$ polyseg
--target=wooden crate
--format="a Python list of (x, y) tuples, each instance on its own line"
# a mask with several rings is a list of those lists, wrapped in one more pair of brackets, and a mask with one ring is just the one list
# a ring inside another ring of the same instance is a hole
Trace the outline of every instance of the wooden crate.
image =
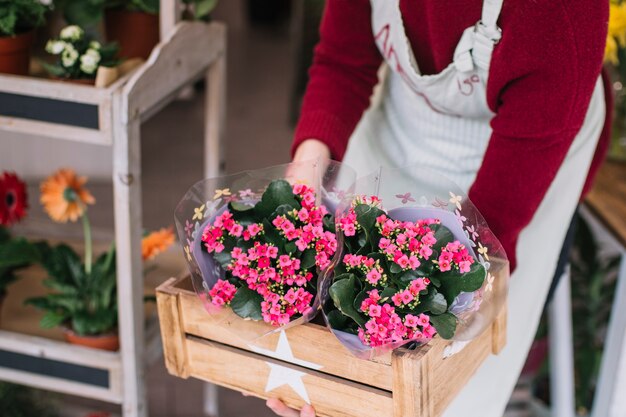
[(277, 397), (292, 407), (301, 408), (307, 400), (315, 407), (318, 416), (347, 417), (387, 416), (402, 417), (414, 416), (425, 417), (439, 416), (482, 363), (491, 353), (497, 354), (505, 344), (506, 316), (504, 311), (492, 326), (458, 353), (444, 359), (444, 351), (452, 343), (436, 338), (428, 345), (415, 350), (400, 349), (373, 362), (356, 358), (321, 324), (309, 323), (267, 336), (249, 344), (237, 337), (232, 328), (241, 326), (243, 331), (260, 324), (249, 321), (218, 322), (207, 314), (187, 278), (170, 278), (157, 289), (158, 307), (166, 366), (170, 374), (184, 378), (193, 377), (262, 398)]

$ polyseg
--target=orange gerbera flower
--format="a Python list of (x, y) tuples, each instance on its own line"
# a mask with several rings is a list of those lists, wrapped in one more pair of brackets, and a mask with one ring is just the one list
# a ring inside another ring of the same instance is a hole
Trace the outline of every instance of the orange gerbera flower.
[(142, 239), (142, 256), (143, 260), (148, 260), (153, 259), (160, 253), (164, 251), (174, 243), (175, 237), (172, 228), (163, 228), (149, 234)]
[(73, 170), (64, 168), (59, 170), (47, 178), (40, 186), (41, 196), (40, 200), (46, 212), (54, 221), (64, 223), (69, 220), (74, 222), (84, 214), (87, 204), (94, 204), (95, 200), (88, 190), (83, 187), (87, 181), (87, 177), (79, 177)]

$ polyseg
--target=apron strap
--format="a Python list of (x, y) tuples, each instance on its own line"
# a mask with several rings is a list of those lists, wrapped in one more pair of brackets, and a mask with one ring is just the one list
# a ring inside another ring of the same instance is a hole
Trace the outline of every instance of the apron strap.
[(454, 58), (455, 65), (459, 71), (464, 72), (472, 71), (476, 67), (488, 71), (490, 66), (491, 57), (494, 47), (501, 39), (502, 33), (497, 23), (502, 8), (503, 0), (483, 0), (483, 6), (481, 20), (473, 27), (466, 29), (455, 51)]
[(503, 0), (484, 0), (483, 5), (481, 21), (484, 26), (489, 29), (494, 30), (499, 30), (497, 25), (497, 21), (500, 15), (502, 7)]

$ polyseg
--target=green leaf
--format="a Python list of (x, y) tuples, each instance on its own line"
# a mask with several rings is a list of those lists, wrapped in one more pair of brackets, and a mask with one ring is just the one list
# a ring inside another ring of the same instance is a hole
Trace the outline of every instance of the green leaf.
[(51, 249), (48, 255), (43, 260), (43, 265), (52, 279), (62, 282), (69, 283), (73, 282), (77, 286), (82, 286), (84, 279), (84, 271), (83, 266), (79, 257), (74, 250), (65, 244), (61, 244)]
[(264, 229), (264, 238), (267, 243), (270, 243), (275, 246), (281, 250), (283, 249), (285, 241), (284, 239), (272, 224), (266, 219), (262, 221)]
[(82, 336), (103, 334), (114, 330), (117, 325), (117, 309), (112, 309), (108, 310), (99, 310), (92, 313), (88, 312), (81, 312), (73, 316), (71, 320), (72, 329), (78, 334)]
[(348, 317), (344, 315), (338, 310), (331, 310), (327, 315), (328, 322), (331, 328), (337, 330), (343, 330), (349, 325), (350, 321)]
[(437, 277), (441, 280), (440, 292), (443, 293), (448, 304), (452, 304), (455, 298), (462, 292), (472, 292), (478, 290), (483, 284), (486, 277), (486, 271), (483, 265), (477, 262), (475, 262), (470, 268), (469, 272), (462, 274), (455, 270), (449, 271), (441, 274)]
[(287, 242), (284, 247), (286, 252), (291, 255), (295, 253), (297, 251), (297, 247), (295, 243), (296, 242), (291, 241), (289, 242)]
[(195, 19), (202, 19), (208, 16), (213, 10), (217, 6), (218, 0), (195, 0)]
[(249, 318), (253, 320), (262, 320), (261, 307), (261, 303), (263, 300), (262, 296), (246, 287), (240, 287), (237, 291), (230, 304), (233, 311), (242, 318)]
[(42, 318), (40, 322), (40, 327), (47, 329), (57, 327), (68, 319), (68, 314), (58, 313), (60, 312), (48, 311)]
[(360, 307), (361, 307), (362, 302), (367, 298), (368, 298), (367, 289), (365, 289), (358, 293), (354, 300), (354, 304), (353, 302), (354, 307), (357, 311), (361, 311)]
[(336, 307), (345, 315), (353, 319), (359, 326), (363, 326), (366, 322), (366, 320), (358, 311), (354, 306), (354, 301), (359, 290), (356, 277), (352, 274), (350, 274), (350, 279), (342, 279), (333, 283), (329, 289), (329, 293)]
[(421, 300), (421, 306), (423, 309), (423, 311), (430, 311), (434, 315), (439, 315), (444, 313), (447, 311), (448, 305), (444, 296), (440, 293), (433, 289), (425, 298)]
[(390, 266), (389, 269), (391, 273), (396, 274), (402, 272), (402, 268), (396, 263), (394, 262), (390, 262)]
[(23, 238), (14, 238), (0, 244), (0, 268), (10, 268), (24, 266), (40, 261), (40, 253), (35, 245), (32, 244)]
[(390, 287), (386, 287), (380, 294), (381, 298), (381, 302), (385, 302), (388, 299), (395, 295), (398, 290), (397, 288), (389, 286)]
[(105, 0), (72, 0), (67, 2), (66, 3), (63, 11), (66, 21), (70, 24), (75, 24), (85, 28), (97, 24), (102, 19), (103, 15)]
[(215, 260), (221, 265), (221, 267), (225, 269), (232, 261), (232, 257), (230, 253), (227, 249), (226, 249), (221, 252), (214, 252), (212, 255)]
[(299, 210), (301, 207), (294, 195), (290, 184), (284, 180), (275, 180), (270, 183), (263, 195), (260, 202), (254, 207), (257, 214), (263, 218), (269, 217), (279, 206), (285, 205)]
[(443, 314), (430, 316), (430, 323), (434, 326), (438, 333), (442, 338), (447, 340), (451, 339), (454, 335), (456, 330), (457, 320), (453, 314), (449, 313), (445, 313)]
[(433, 245), (432, 250), (438, 252), (449, 243), (453, 242), (455, 239), (453, 233), (446, 227), (440, 224), (436, 225), (430, 225), (430, 227), (435, 233), (435, 237), (437, 241), (435, 245)]
[(310, 269), (314, 267), (315, 265), (316, 260), (315, 259), (316, 253), (315, 249), (311, 248), (306, 250), (305, 250), (302, 255), (301, 262), (301, 269), (309, 270)]

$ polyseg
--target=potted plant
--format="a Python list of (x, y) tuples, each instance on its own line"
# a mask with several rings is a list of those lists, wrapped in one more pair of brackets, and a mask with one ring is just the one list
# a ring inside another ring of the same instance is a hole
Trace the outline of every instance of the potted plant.
[(117, 65), (115, 57), (117, 53), (117, 45), (113, 44), (107, 45), (102, 45), (91, 37), (79, 26), (71, 25), (62, 29), (58, 39), (49, 40), (46, 46), (46, 52), (57, 57), (55, 64), (43, 63), (44, 67), (53, 78), (66, 81), (71, 80), (72, 82), (93, 85), (99, 67), (113, 67)]
[(103, 19), (108, 41), (113, 41), (118, 43), (120, 47), (119, 53), (120, 57), (129, 58), (139, 57), (147, 59), (155, 45), (159, 42), (159, 0), (57, 0), (56, 5), (63, 13), (68, 23), (78, 25), (86, 28), (95, 26)]
[[(84, 186), (86, 178), (77, 176), (71, 169), (61, 169), (44, 181), (41, 186), (41, 201), (45, 210), (54, 221), (62, 223), (81, 220), (83, 227), (85, 254), (83, 261), (74, 250), (63, 243), (44, 251), (41, 262), (50, 277), (43, 283), (53, 291), (45, 296), (30, 299), (25, 302), (47, 312), (41, 320), (41, 326), (47, 328), (62, 326), (66, 340), (70, 343), (112, 351), (116, 351), (119, 347), (117, 305), (116, 266), (116, 256), (114, 244), (93, 262), (93, 254), (90, 222), (87, 213), (87, 206), (95, 203), (95, 199)], [(142, 253), (144, 260), (150, 260), (174, 242), (173, 230), (162, 229), (145, 237), (142, 242)]]
[(26, 215), (27, 205), (26, 185), (13, 173), (5, 172), (0, 175), (0, 311), (7, 292), (7, 287), (19, 278), (15, 273), (20, 269), (24, 268), (39, 260), (39, 253), (36, 246), (30, 243), (24, 238), (13, 237), (7, 228), (21, 220)]
[[(119, 56), (125, 58), (133, 58), (137, 57), (147, 59), (160, 40), (159, 23), (159, 15), (160, 4), (159, 0), (57, 0), (57, 7), (62, 10), (66, 19), (70, 23), (85, 27), (95, 26), (104, 18), (104, 23), (107, 39), (120, 45)], [(185, 7), (183, 16), (189, 20), (207, 20), (210, 13), (217, 4), (217, 0), (183, 0)]]
[(4, 73), (20, 75), (26, 75), (28, 71), (30, 59), (30, 52), (34, 39), (34, 29), (44, 23), (44, 16), (48, 8), (45, 1), (33, 0), (0, 0), (0, 72)]

